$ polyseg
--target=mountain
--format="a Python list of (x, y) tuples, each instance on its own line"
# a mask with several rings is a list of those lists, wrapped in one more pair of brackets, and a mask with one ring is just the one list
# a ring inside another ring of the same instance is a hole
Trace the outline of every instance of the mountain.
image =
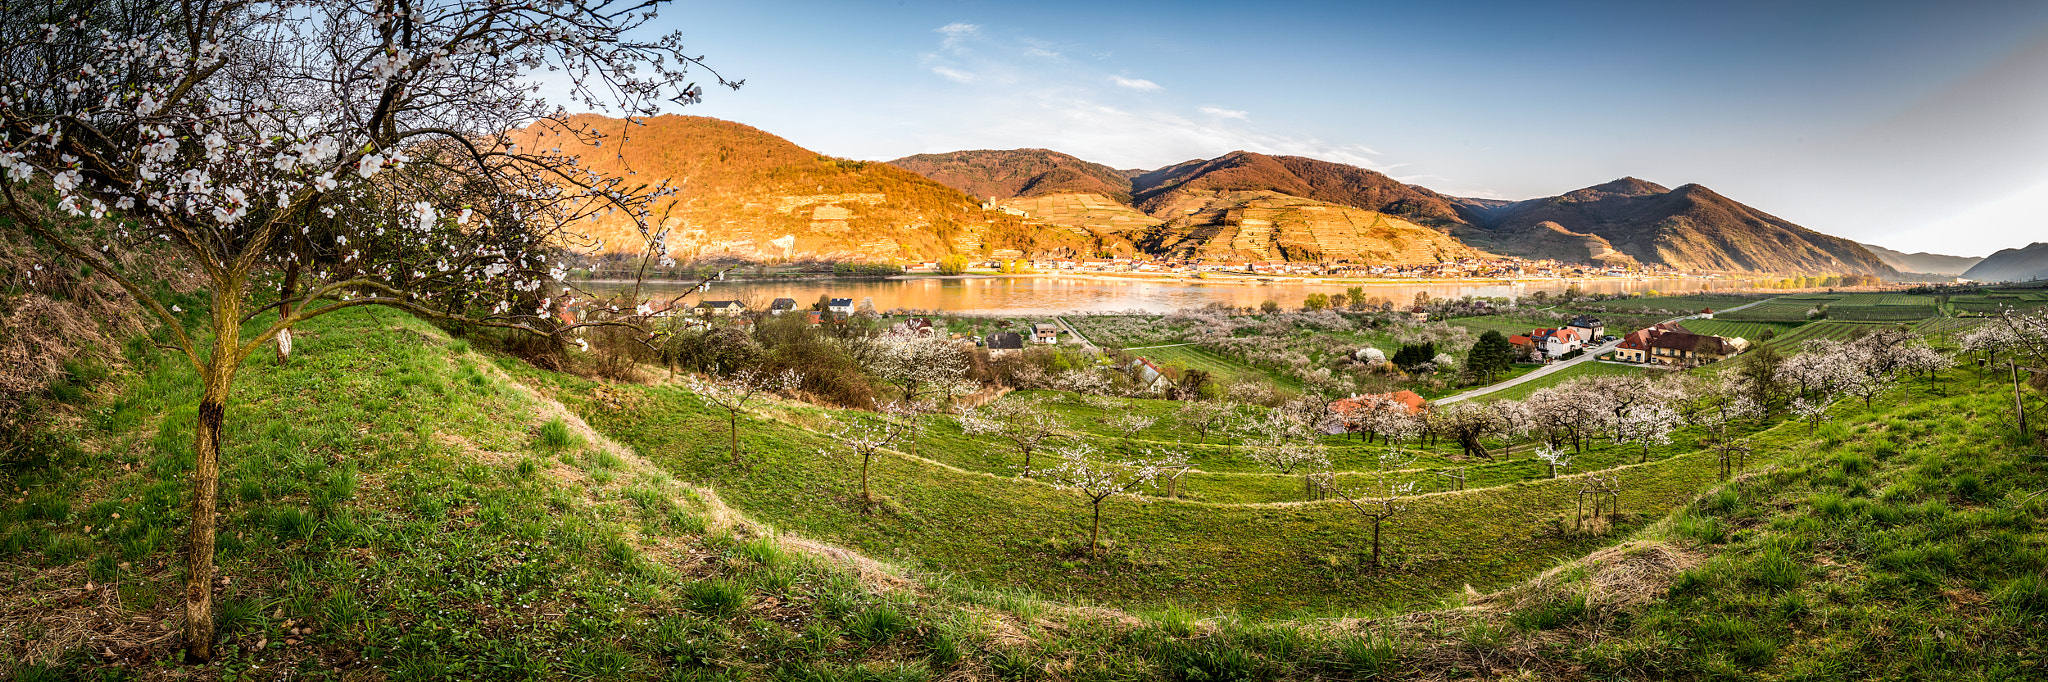
[(2000, 250), (1992, 254), (1962, 273), (1963, 278), (1982, 282), (2003, 281), (2023, 281), (2048, 278), (2048, 242), (2037, 242), (2025, 247)]
[[(755, 260), (804, 259), (856, 260), (931, 259), (950, 253), (1015, 257), (1036, 253), (1092, 253), (1111, 247), (1131, 248), (1127, 240), (1098, 243), (1095, 236), (1033, 223), (1014, 213), (984, 207), (977, 198), (893, 165), (823, 156), (756, 128), (714, 118), (670, 115), (649, 118), (643, 126), (597, 115), (578, 115), (569, 121), (609, 135), (602, 147), (584, 145), (572, 135), (542, 123), (512, 133), (515, 142), (534, 148), (560, 148), (579, 157), (579, 164), (598, 172), (626, 176), (635, 181), (664, 179), (683, 188), (680, 195), (654, 210), (669, 217), (671, 253), (679, 258), (726, 257)], [(598, 220), (590, 229), (610, 245), (638, 245), (632, 224), (619, 215)]]
[(1140, 175), (1132, 181), (1136, 207), (1160, 218), (1162, 209), (1177, 196), (1242, 191), (1269, 191), (1312, 200), (1394, 215), (1413, 223), (1442, 228), (1466, 222), (1453, 199), (1419, 187), (1404, 184), (1377, 171), (1304, 157), (1269, 155), (1238, 151), (1213, 159), (1188, 161)]
[(1069, 233), (1075, 238), (1103, 245), (1099, 250), (1126, 256), (1136, 252), (1132, 242), (1163, 222), (1131, 207), (1131, 177), (1142, 171), (1122, 171), (1043, 148), (1010, 150), (982, 150), (916, 155), (890, 161), (890, 165), (909, 170), (972, 196), (988, 198), (986, 206), (1025, 219), (1027, 223)]
[(1018, 197), (1030, 197), (1061, 193), (1091, 193), (1104, 195), (1122, 203), (1129, 203), (1132, 184), (1125, 172), (1054, 151), (1042, 149), (964, 151), (940, 154), (920, 154), (889, 161), (890, 165), (900, 167), (976, 197), (997, 201)]
[[(1896, 275), (1897, 271), (1859, 244), (1846, 239), (1818, 233), (1734, 201), (1698, 184), (1690, 184), (1671, 189), (1635, 178), (1624, 178), (1553, 197), (1523, 201), (1480, 210), (1465, 206), (1464, 214), (1473, 225), (1453, 232), (1465, 240), (1511, 255), (1534, 255), (1539, 245), (1557, 243), (1557, 230), (1598, 237), (1620, 253), (1641, 262), (1660, 264), (1683, 270), (1836, 273)], [(1596, 260), (1597, 245), (1573, 260)]]
[(1149, 252), (1217, 260), (1351, 261), (1357, 263), (1425, 264), (1483, 255), (1444, 232), (1410, 222), (1399, 216), (1269, 191), (1216, 190), (1177, 192), (1156, 200), (1153, 216), (1172, 216), (1139, 243)]
[(1966, 257), (1941, 255), (1922, 252), (1909, 254), (1875, 245), (1860, 244), (1900, 272), (1930, 274), (1959, 275), (1985, 259), (1980, 257)]

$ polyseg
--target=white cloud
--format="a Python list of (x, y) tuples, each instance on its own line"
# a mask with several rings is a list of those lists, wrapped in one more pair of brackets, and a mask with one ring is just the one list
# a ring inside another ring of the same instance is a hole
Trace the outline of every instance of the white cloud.
[(980, 25), (961, 22), (953, 22), (934, 30), (946, 36), (941, 40), (941, 48), (950, 51), (959, 51), (961, 45), (965, 40), (979, 36), (982, 27)]
[(1031, 57), (1048, 58), (1057, 58), (1062, 56), (1060, 52), (1053, 49), (1053, 45), (1041, 40), (1026, 38), (1021, 41), (1026, 45), (1024, 54)]
[(934, 66), (929, 69), (933, 72), (950, 80), (961, 83), (974, 83), (978, 78), (973, 74), (946, 66)]
[(1248, 120), (1248, 112), (1240, 110), (1233, 110), (1210, 106), (1203, 106), (1198, 109), (1203, 114), (1214, 117), (1241, 120)]
[(1163, 86), (1149, 80), (1128, 78), (1112, 74), (1108, 78), (1115, 84), (1122, 87), (1143, 91), (1155, 91), (1164, 90)]

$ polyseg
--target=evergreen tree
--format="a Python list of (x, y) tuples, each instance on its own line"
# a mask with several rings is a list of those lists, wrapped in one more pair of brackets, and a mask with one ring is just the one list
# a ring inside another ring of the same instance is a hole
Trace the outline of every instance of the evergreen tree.
[(1419, 344), (1404, 344), (1392, 359), (1393, 363), (1405, 370), (1411, 370), (1415, 367), (1433, 361), (1436, 355), (1435, 345), (1432, 341)]
[(1490, 380), (1499, 374), (1508, 370), (1513, 358), (1513, 347), (1501, 333), (1490, 330), (1481, 335), (1471, 348), (1467, 356), (1467, 369), (1474, 377), (1483, 381)]

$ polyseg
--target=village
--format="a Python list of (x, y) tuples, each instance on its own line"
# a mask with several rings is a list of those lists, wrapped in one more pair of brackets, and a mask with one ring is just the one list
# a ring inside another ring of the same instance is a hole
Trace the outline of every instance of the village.
[[(994, 259), (969, 263), (969, 267), (1001, 272), (1052, 274), (1057, 273), (1144, 274), (1200, 277), (1219, 276), (1294, 276), (1383, 279), (1488, 279), (1656, 276), (1661, 277), (1684, 275), (1662, 264), (1636, 265), (1627, 268), (1518, 258), (1464, 258), (1424, 264), (1360, 263), (1344, 260), (1326, 262), (1183, 259), (1142, 255), (1080, 258), (1024, 258), (1022, 252), (997, 252)], [(903, 266), (906, 273), (943, 273), (945, 269), (940, 261), (919, 261)]]

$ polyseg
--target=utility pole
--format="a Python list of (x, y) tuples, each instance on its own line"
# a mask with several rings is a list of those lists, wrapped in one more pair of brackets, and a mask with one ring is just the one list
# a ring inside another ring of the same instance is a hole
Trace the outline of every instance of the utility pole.
[(2020, 369), (2037, 374), (2048, 374), (2048, 370), (2038, 368), (2021, 366), (2017, 362), (2007, 361), (2010, 367), (2018, 426), (2022, 434), (2032, 433), (2028, 430), (2026, 414), (2024, 407), (2023, 396), (2020, 386), (2019, 375)]

